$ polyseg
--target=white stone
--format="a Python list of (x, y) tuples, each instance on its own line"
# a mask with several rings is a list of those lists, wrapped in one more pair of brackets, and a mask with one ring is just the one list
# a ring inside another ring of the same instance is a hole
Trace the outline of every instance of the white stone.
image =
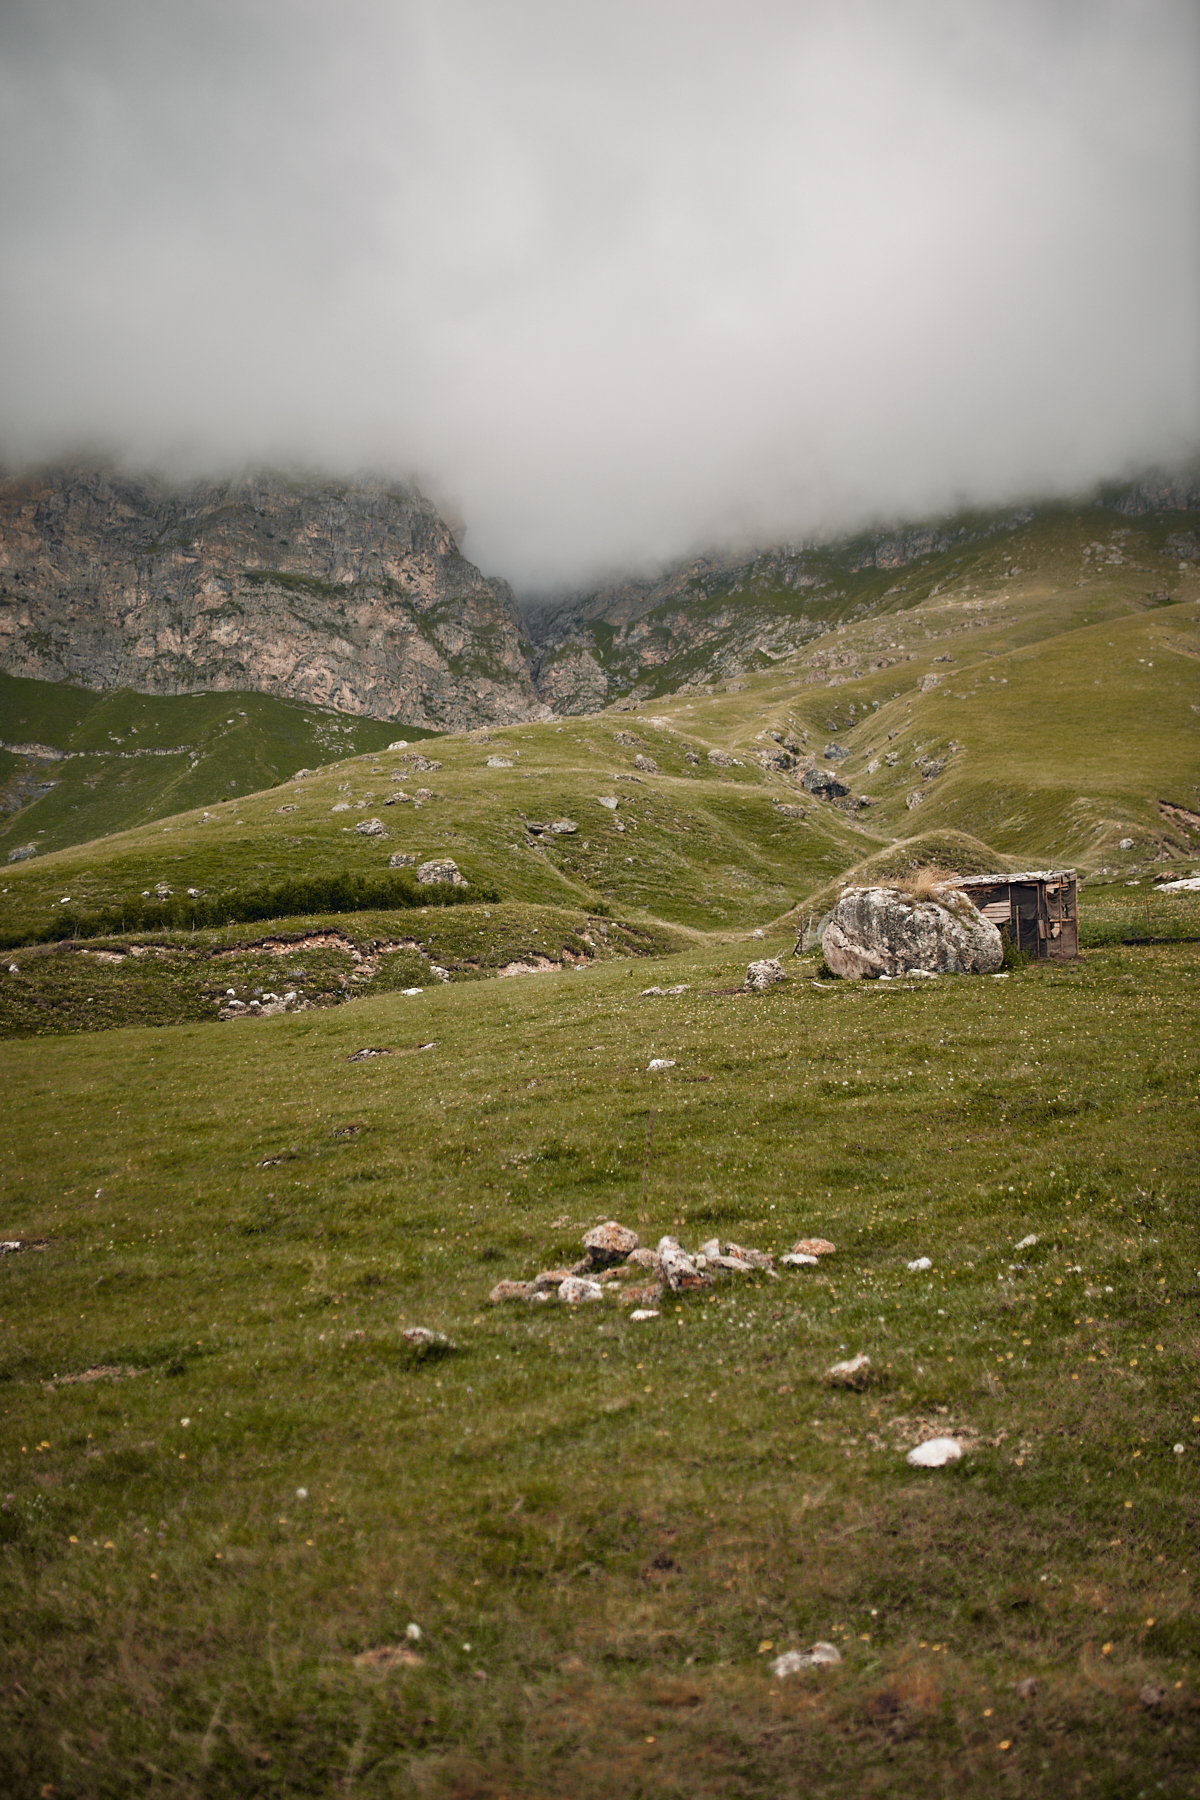
[(676, 1066), (674, 1059), (654, 1058), (647, 1065), (648, 1071), (657, 1071), (671, 1068)]
[(1014, 1248), (1019, 1251), (1033, 1247), (1038, 1243), (1037, 1235), (1030, 1234), (1015, 1244)]
[(909, 1272), (922, 1272), (931, 1269), (933, 1265), (931, 1259), (927, 1257), (921, 1257), (907, 1263), (906, 1267)]
[(780, 1259), (782, 1266), (796, 1268), (820, 1265), (818, 1257), (809, 1254), (792, 1252), (784, 1255)]
[(773, 1674), (781, 1678), (815, 1667), (836, 1665), (842, 1662), (841, 1652), (831, 1643), (821, 1641), (812, 1645), (808, 1651), (789, 1651), (776, 1658), (771, 1665)]
[(928, 1440), (917, 1446), (906, 1455), (906, 1462), (912, 1466), (922, 1468), (939, 1468), (959, 1460), (963, 1454), (962, 1445), (956, 1440), (946, 1436)]
[(640, 1322), (658, 1318), (660, 1314), (657, 1310), (651, 1309), (639, 1309), (631, 1312), (629, 1315), (630, 1320), (636, 1322)]
[(604, 1292), (600, 1284), (580, 1277), (568, 1276), (562, 1281), (557, 1290), (559, 1300), (571, 1304), (577, 1304), (603, 1300)]

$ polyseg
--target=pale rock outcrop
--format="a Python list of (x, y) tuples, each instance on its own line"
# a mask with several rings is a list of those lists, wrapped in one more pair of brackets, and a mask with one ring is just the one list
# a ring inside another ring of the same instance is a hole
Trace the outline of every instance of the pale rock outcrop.
[(848, 889), (839, 900), (821, 940), (825, 961), (832, 973), (847, 979), (901, 975), (916, 971), (932, 973), (993, 973), (1001, 967), (1004, 949), (998, 930), (968, 899), (947, 888), (935, 899), (917, 902), (894, 888)]

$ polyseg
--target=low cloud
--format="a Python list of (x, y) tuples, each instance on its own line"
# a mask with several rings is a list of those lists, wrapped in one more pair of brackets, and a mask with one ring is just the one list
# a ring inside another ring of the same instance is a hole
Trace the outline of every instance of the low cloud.
[(828, 4), (654, 0), (598, 6), (480, 0), (121, 4), (13, 0), (0, 27), (0, 382), (0, 453), (9, 467), (98, 447), (136, 464), (216, 472), (264, 462), (414, 474), (468, 522), (467, 553), (527, 590), (579, 582), (714, 543), (795, 536), (860, 520), (1078, 487), (1144, 463), (1178, 459), (1200, 443), (1200, 144), (1197, 140), (1200, 16), (1190, 3), (837, 0)]

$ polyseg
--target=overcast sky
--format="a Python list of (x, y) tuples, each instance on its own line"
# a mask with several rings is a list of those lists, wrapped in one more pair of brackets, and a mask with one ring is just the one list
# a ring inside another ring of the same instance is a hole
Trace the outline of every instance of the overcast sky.
[(1200, 444), (1199, 10), (1192, 0), (828, 0), (634, 0), (7, 0), (0, 15), (0, 456), (10, 467), (99, 445), (135, 464), (228, 470), (260, 460), (413, 473), (467, 521), (466, 553), (524, 589), (583, 581), (742, 536), (763, 541), (859, 521), (1080, 486), (1153, 460), (1177, 460)]

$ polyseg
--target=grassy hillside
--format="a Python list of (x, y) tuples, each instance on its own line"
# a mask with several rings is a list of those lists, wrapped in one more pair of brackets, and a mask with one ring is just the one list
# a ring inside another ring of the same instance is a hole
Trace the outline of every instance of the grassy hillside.
[[(798, 978), (760, 998), (735, 995), (744, 945), (549, 979), (460, 983), (267, 1022), (7, 1045), (4, 1236), (46, 1243), (3, 1258), (0, 1788), (15, 1795), (410, 1795), (625, 1800), (656, 1793), (798, 1796), (1191, 1792), (1196, 1764), (1200, 1655), (1195, 1589), (1197, 1412), (1194, 948), (1094, 952), (1079, 965), (973, 980), (822, 986)], [(491, 1284), (573, 1259), (591, 1222), (608, 1215), (697, 1244), (712, 1234), (778, 1252), (813, 1231), (838, 1246), (820, 1267), (672, 1298), (639, 1323), (619, 1304), (488, 1307)], [(904, 1461), (912, 1443), (949, 1432), (968, 1446), (955, 1467), (921, 1472)], [(820, 1639), (835, 1644), (840, 1665), (775, 1680), (772, 1659)], [(863, 1392), (830, 1387), (825, 1370), (862, 1350), (875, 1373)], [(446, 1332), (458, 1349), (421, 1358), (399, 1336), (412, 1324)]]
[(126, 690), (99, 693), (66, 684), (20, 679), (0, 672), (0, 743), (43, 746), (69, 753), (63, 761), (0, 751), (0, 863), (15, 846), (34, 841), (42, 853), (268, 786), (299, 768), (376, 748), (405, 736), (415, 743), (429, 732), (244, 692), (173, 697), (149, 696)]

